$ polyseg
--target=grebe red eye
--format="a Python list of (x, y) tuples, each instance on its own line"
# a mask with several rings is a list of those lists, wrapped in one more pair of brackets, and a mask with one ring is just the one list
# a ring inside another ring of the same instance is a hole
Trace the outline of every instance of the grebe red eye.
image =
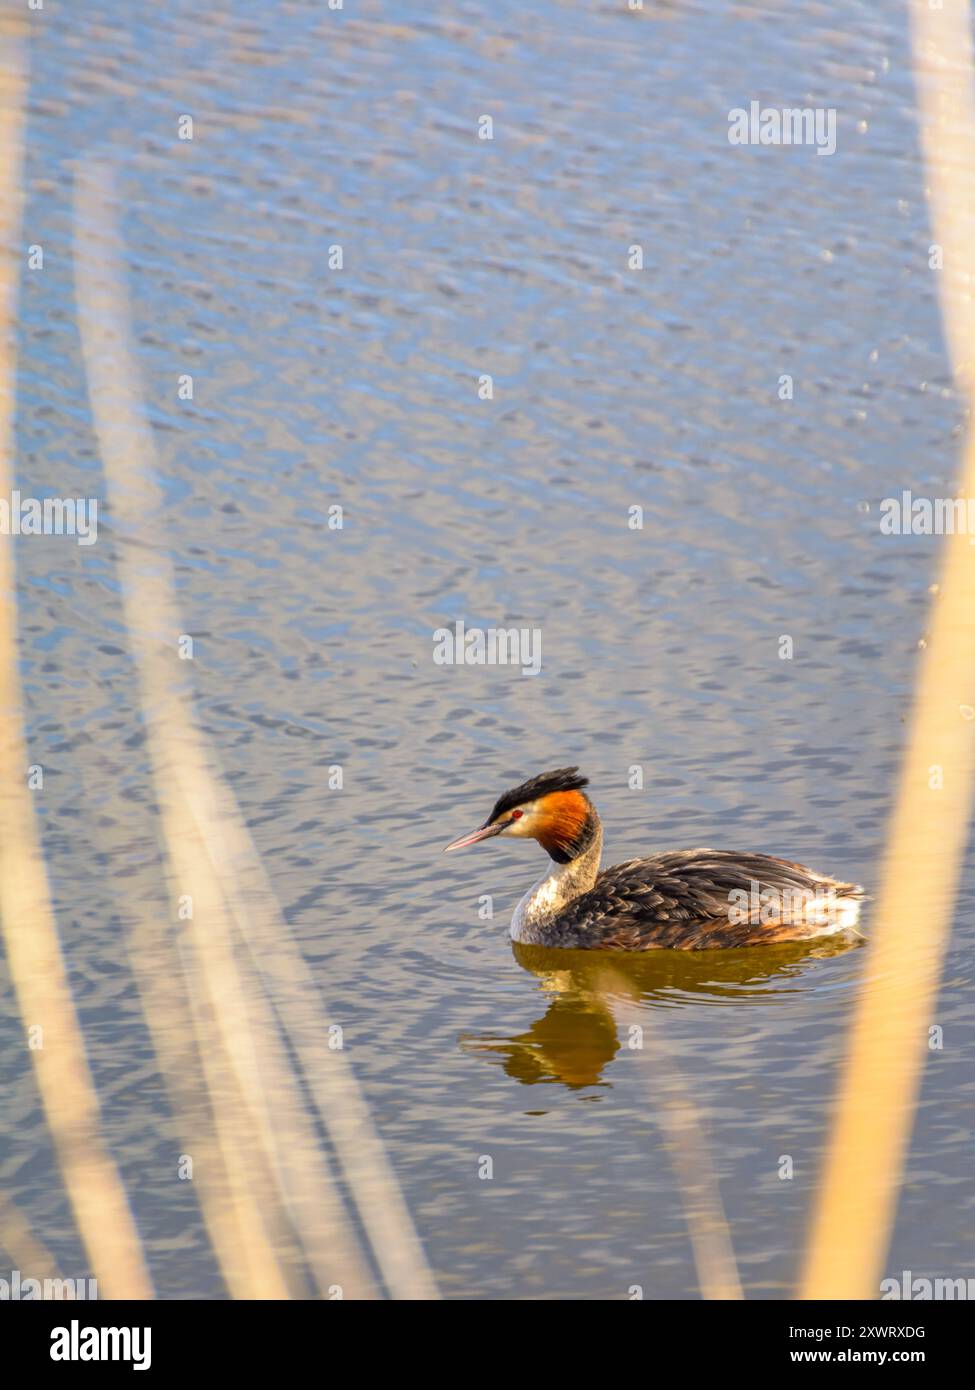
[(523, 812), (519, 810), (514, 810), (511, 814), (511, 820), (517, 820), (523, 817)]

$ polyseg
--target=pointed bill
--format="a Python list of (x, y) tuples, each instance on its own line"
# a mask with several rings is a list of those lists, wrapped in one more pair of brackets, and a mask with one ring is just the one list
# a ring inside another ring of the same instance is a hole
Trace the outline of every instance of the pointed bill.
[(449, 852), (461, 849), (485, 839), (498, 835), (505, 827), (505, 823), (487, 824), (474, 831), (455, 840), (446, 846), (443, 852)]

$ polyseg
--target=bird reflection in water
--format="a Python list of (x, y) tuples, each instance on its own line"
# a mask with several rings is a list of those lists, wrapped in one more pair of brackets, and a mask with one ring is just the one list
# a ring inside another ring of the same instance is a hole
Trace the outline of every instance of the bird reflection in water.
[(820, 959), (858, 948), (862, 941), (833, 938), (717, 952), (654, 951), (633, 955), (555, 949), (514, 943), (512, 949), (518, 964), (537, 977), (548, 1006), (527, 1031), (510, 1037), (490, 1034), (461, 1034), (461, 1047), (502, 1062), (506, 1074), (525, 1084), (558, 1082), (573, 1090), (608, 1083), (602, 1074), (619, 1051), (627, 1047), (627, 1028), (634, 1020), (635, 1006), (673, 1008), (695, 999), (726, 1007), (762, 996), (783, 995), (801, 987), (798, 979)]

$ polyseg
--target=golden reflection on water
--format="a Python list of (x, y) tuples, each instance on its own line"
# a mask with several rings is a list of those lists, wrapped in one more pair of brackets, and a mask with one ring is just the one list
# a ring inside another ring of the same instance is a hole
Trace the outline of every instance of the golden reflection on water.
[[(628, 1046), (626, 1029), (634, 1022), (633, 1006), (674, 1008), (695, 1001), (727, 1006), (789, 994), (804, 988), (803, 977), (824, 957), (838, 955), (864, 944), (860, 938), (845, 937), (821, 941), (784, 943), (766, 948), (700, 952), (657, 951), (638, 955), (552, 949), (513, 943), (512, 950), (518, 963), (537, 978), (545, 1007), (529, 1030), (513, 1035), (463, 1033), (459, 1041), (464, 1050), (501, 1060), (506, 1074), (524, 1084), (559, 1082), (572, 1090), (607, 1082), (604, 1074), (617, 1054)], [(644, 1017), (648, 1028), (654, 1020)]]

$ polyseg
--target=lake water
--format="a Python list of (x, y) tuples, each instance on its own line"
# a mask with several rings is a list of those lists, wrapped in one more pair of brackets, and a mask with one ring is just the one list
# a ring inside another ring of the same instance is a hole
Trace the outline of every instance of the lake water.
[[(24, 241), (44, 245), (44, 271), (23, 272), (17, 479), (23, 495), (106, 496), (81, 359), (74, 297), (73, 182), (80, 160), (108, 154), (116, 175), (137, 346), (167, 505), (157, 545), (174, 558), (183, 626), (195, 641), (196, 715), (244, 813), (282, 906), (344, 1037), (441, 1290), (453, 1299), (697, 1297), (678, 1171), (660, 1115), (675, 1096), (692, 1097), (702, 1120), (747, 1297), (783, 1297), (793, 1288), (816, 1187), (844, 1034), (869, 945), (839, 951), (796, 947), (615, 962), (648, 1045), (635, 1049), (591, 957), (514, 951), (506, 933), (512, 907), (545, 863), (535, 845), (495, 842), (443, 859), (442, 845), (482, 821), (503, 789), (549, 767), (580, 763), (605, 823), (607, 864), (666, 847), (705, 845), (773, 852), (875, 888), (938, 542), (880, 535), (877, 507), (890, 494), (952, 495), (963, 415), (941, 337), (916, 127), (905, 5), (689, 3), (412, 3), (156, 3), (94, 0), (34, 15)], [(103, 503), (97, 544), (20, 538), (22, 668), (32, 760), (46, 769), (38, 809), (62, 939), (114, 1153), (162, 1296), (222, 1295), (191, 1185), (172, 1177), (180, 1150), (122, 942), (138, 905), (170, 920), (134, 665), (123, 622), (111, 508)], [(971, 1271), (973, 960), (975, 878), (968, 862), (938, 1010), (946, 1046), (930, 1055), (887, 1270), (963, 1276)], [(71, 1274), (84, 1270), (5, 974), (0, 974), (0, 1182)], [(729, 145), (728, 111), (751, 103), (836, 108), (836, 150)], [(542, 670), (434, 664), (433, 631), (456, 622), (541, 630)]]

